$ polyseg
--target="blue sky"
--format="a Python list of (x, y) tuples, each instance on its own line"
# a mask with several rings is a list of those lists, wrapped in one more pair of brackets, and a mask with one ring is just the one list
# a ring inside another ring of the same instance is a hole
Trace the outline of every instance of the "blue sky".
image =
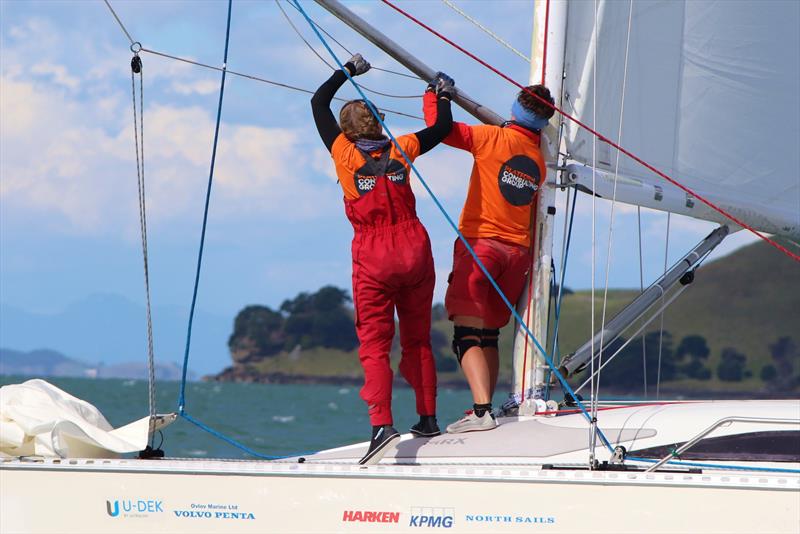
[[(0, 301), (34, 312), (55, 312), (94, 293), (116, 294), (138, 303), (144, 302), (132, 119), (129, 42), (102, 1), (3, 1), (0, 10)], [(229, 75), (226, 85), (222, 124), (198, 307), (231, 319), (246, 304), (276, 305), (299, 292), (330, 284), (350, 288), (349, 227), (330, 160), (313, 127), (307, 95)], [(189, 308), (219, 89), (219, 73), (144, 53), (145, 147), (150, 265), (153, 305)], [(331, 73), (296, 36), (274, 2), (234, 2), (228, 68), (313, 90)], [(130, 33), (147, 48), (214, 65), (222, 63), (227, 2), (217, 1), (145, 2), (120, 0), (111, 2)], [(472, 96), (505, 116), (516, 89), (376, 1), (347, 4), (435, 69), (445, 70)], [(480, 32), (441, 2), (407, 2), (406, 8), (521, 82), (528, 79), (528, 64)], [(457, 218), (466, 190), (471, 164), (469, 156), (444, 146), (419, 159), (419, 168), (452, 217)], [(532, 2), (461, 2), (460, 6), (527, 54), (530, 47)], [(635, 207), (617, 210), (610, 276), (610, 287), (637, 287), (639, 282)], [(566, 286), (585, 289), (591, 285), (591, 201), (581, 194)], [(419, 214), (431, 234), (438, 277), (436, 300), (442, 300), (454, 235), (423, 189), (417, 188)], [(405, 70), (312, 2), (303, 2), (310, 15), (352, 51), (360, 51), (374, 66)], [(654, 279), (663, 268), (666, 214), (647, 211), (643, 218), (645, 281)], [(673, 216), (670, 237), (670, 258), (676, 259), (715, 225)], [(363, 84), (394, 94), (421, 95), (424, 83), (374, 70), (363, 78)], [(604, 279), (609, 206), (601, 202), (599, 206), (597, 284)], [(373, 97), (379, 105), (419, 115), (420, 100)], [(421, 121), (388, 115), (388, 125), (399, 134), (422, 128)], [(298, 13), (283, 3), (290, 17), (321, 54), (325, 52)], [(717, 256), (754, 240), (748, 235), (734, 235)], [(474, 122), (459, 109), (455, 119)], [(345, 99), (355, 95), (349, 87), (340, 93)], [(343, 61), (350, 55), (335, 47)]]

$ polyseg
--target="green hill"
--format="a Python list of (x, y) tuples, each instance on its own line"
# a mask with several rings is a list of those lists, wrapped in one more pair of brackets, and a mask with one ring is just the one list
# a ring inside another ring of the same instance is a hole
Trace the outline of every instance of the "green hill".
[[(687, 394), (720, 392), (738, 393), (768, 391), (771, 386), (761, 380), (762, 367), (775, 364), (769, 349), (779, 338), (791, 338), (795, 346), (800, 343), (800, 266), (765, 243), (759, 242), (743, 248), (730, 255), (705, 265), (698, 270), (695, 281), (665, 313), (663, 329), (671, 335), (674, 350), (687, 335), (704, 337), (710, 353), (704, 363), (712, 375), (708, 380), (680, 378), (662, 384), (662, 388)], [(356, 351), (334, 350), (318, 346), (307, 350), (298, 345), (290, 351), (283, 350), (272, 356), (247, 360), (247, 373), (241, 365), (231, 368), (221, 375), (221, 379), (268, 379), (269, 374), (296, 375), (356, 380), (362, 375)], [(564, 297), (562, 309), (560, 343), (562, 355), (570, 353), (591, 337), (591, 297), (589, 291), (578, 291)], [(745, 356), (745, 379), (738, 381), (721, 381), (716, 374), (722, 352), (729, 346)], [(434, 350), (440, 360), (453, 359), (449, 346), (452, 324), (434, 309), (433, 338)], [(513, 327), (508, 325), (501, 334), (501, 382), (510, 381)], [(638, 294), (637, 290), (609, 290), (607, 321)], [(457, 369), (439, 373), (440, 381), (449, 383), (463, 382), (461, 371)], [(638, 366), (633, 360), (639, 347), (610, 365)], [(789, 356), (790, 373), (800, 373), (800, 360), (795, 348)], [(597, 291), (595, 301), (596, 327), (600, 326), (603, 291)], [(657, 319), (648, 327), (647, 332), (658, 332), (660, 323)], [(395, 364), (400, 355), (396, 338), (392, 356)], [(605, 381), (603, 386), (620, 392), (627, 391)], [(442, 367), (453, 367), (454, 361)], [(640, 394), (640, 388), (629, 393)]]

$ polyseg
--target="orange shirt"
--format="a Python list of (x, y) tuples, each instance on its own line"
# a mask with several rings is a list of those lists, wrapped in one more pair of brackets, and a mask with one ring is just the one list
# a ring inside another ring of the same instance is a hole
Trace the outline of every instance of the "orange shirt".
[[(344, 193), (345, 199), (354, 200), (372, 188), (365, 181), (369, 181), (370, 177), (357, 172), (365, 165), (366, 161), (353, 142), (347, 139), (344, 134), (340, 134), (335, 140), (331, 148), (331, 156), (334, 162), (337, 176)], [(398, 143), (412, 162), (420, 155), (420, 145), (418, 139), (415, 134), (407, 134), (396, 138)], [(410, 170), (404, 158), (393, 142), (390, 150), (390, 159), (395, 161), (390, 163), (390, 173), (397, 166), (397, 170), (404, 169), (406, 181), (410, 176)], [(376, 156), (381, 152), (377, 151), (370, 154)]]
[[(459, 220), (459, 230), (468, 238), (496, 238), (528, 247), (531, 239), (531, 211), (534, 206), (535, 194), (546, 176), (546, 166), (539, 147), (539, 136), (529, 130), (513, 125), (502, 127), (490, 125), (469, 126), (463, 123), (456, 123), (444, 143), (472, 152), (474, 159), (467, 197)], [(430, 104), (436, 100), (429, 97), (432, 93), (425, 93), (424, 106), (426, 124), (436, 119), (436, 109)]]

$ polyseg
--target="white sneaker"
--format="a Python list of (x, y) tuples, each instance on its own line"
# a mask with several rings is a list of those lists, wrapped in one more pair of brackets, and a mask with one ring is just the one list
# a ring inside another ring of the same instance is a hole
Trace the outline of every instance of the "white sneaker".
[(490, 430), (496, 428), (497, 422), (487, 410), (482, 417), (478, 417), (473, 410), (468, 410), (462, 418), (446, 427), (446, 433), (461, 433), (465, 432)]

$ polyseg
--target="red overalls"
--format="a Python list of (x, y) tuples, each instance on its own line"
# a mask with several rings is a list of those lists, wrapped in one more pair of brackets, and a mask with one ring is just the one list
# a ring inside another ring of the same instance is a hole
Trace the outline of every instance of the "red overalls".
[(345, 212), (354, 229), (352, 245), (353, 291), (357, 335), (360, 342), (359, 355), (365, 374), (365, 383), (359, 394), (369, 407), (370, 422), (373, 426), (393, 424), (391, 408), (393, 374), (389, 358), (395, 328), (394, 317), (395, 307), (398, 315), (402, 356), (398, 370), (415, 391), (417, 414), (434, 416), (436, 409), (436, 370), (430, 342), (431, 307), (435, 280), (434, 266), (428, 234), (416, 215), (415, 198), (410, 185), (408, 168), (402, 163), (402, 157), (393, 147), (389, 147), (376, 159), (359, 149), (366, 163), (350, 175), (360, 196), (353, 199), (345, 198)]

